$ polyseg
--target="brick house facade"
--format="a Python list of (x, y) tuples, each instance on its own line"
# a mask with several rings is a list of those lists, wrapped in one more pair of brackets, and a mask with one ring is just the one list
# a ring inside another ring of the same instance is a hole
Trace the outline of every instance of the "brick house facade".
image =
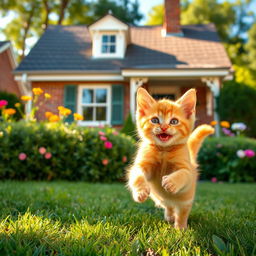
[(0, 91), (3, 91), (16, 94), (17, 96), (21, 96), (21, 92), (17, 82), (15, 80), (14, 76), (13, 71), (16, 67), (16, 64), (11, 45), (9, 41), (4, 41), (0, 42)]
[(112, 15), (108, 14), (89, 26), (50, 26), (31, 51), (15, 71), (16, 78), (27, 93), (31, 93), (31, 88), (39, 87), (54, 96), (52, 102), (42, 108), (38, 114), (39, 119), (43, 119), (45, 111), (56, 112), (59, 105), (64, 105), (83, 115), (86, 121), (79, 123), (83, 125), (94, 125), (105, 124), (117, 126), (122, 125), (129, 112), (134, 119), (136, 106), (136, 92), (139, 86), (145, 87), (155, 98), (168, 97), (176, 99), (188, 89), (193, 87), (197, 89), (198, 98), (197, 115), (198, 123), (206, 123), (219, 117), (214, 107), (215, 100), (218, 95), (223, 80), (230, 76), (231, 63), (220, 41), (213, 24), (181, 26), (179, 21), (180, 9), (178, 0), (165, 0), (165, 17), (163, 26), (129, 26)]

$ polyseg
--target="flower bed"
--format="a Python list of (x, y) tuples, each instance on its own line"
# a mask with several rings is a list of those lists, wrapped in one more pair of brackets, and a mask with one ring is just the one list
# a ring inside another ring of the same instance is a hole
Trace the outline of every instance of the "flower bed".
[(256, 181), (256, 158), (255, 154), (256, 150), (256, 140), (243, 137), (221, 137), (219, 138), (211, 138), (207, 139), (200, 150), (198, 160), (200, 164), (201, 173), (200, 175), (201, 179), (213, 180), (213, 182), (222, 181), (239, 182), (244, 181), (249, 182)]
[(135, 150), (134, 141), (128, 136), (119, 133), (115, 130), (110, 128), (101, 129), (97, 128), (84, 128), (73, 125), (67, 125), (60, 123), (32, 123), (23, 121), (14, 123), (2, 123), (0, 126), (0, 141), (1, 145), (0, 158), (0, 179), (7, 179), (30, 180), (48, 180), (57, 179), (110, 182), (119, 180), (123, 178), (125, 168), (132, 156)]

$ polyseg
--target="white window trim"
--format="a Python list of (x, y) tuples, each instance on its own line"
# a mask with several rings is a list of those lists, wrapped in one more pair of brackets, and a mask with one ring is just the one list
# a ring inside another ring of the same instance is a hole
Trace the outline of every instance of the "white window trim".
[[(107, 33), (103, 33), (101, 36), (101, 54), (105, 56), (112, 56), (117, 54), (117, 34), (115, 33), (111, 34)], [(115, 47), (115, 52), (104, 52), (106, 53), (102, 52), (103, 43), (104, 45), (105, 43), (108, 46), (114, 45)], [(114, 43), (110, 42), (106, 42), (104, 43), (103, 40), (103, 36), (107, 36), (112, 37), (110, 36), (115, 36), (115, 41)]]
[[(111, 125), (111, 85), (103, 84), (99, 84), (95, 85), (79, 85), (78, 89), (77, 108), (79, 114), (83, 115), (82, 106), (83, 108), (82, 99), (82, 95), (83, 89), (107, 89), (107, 101), (106, 105), (107, 109), (107, 120), (105, 121), (90, 121), (82, 120), (84, 121), (79, 121), (78, 124), (82, 126), (92, 126), (107, 125)], [(97, 105), (103, 104), (105, 107), (105, 103), (92, 103), (92, 105)]]

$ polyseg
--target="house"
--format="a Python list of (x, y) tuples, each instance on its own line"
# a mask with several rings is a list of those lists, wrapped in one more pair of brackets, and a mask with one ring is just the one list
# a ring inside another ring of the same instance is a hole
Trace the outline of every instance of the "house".
[(21, 89), (18, 84), (14, 77), (13, 71), (17, 66), (17, 65), (12, 47), (10, 41), (0, 41), (0, 91), (4, 91), (10, 93), (16, 94), (18, 96), (22, 95), (21, 94)]
[(198, 94), (198, 102), (197, 111), (198, 123), (208, 122), (214, 119), (218, 119), (217, 113), (214, 109), (214, 99), (218, 96), (222, 81), (230, 76), (231, 63), (223, 46), (220, 41), (213, 24), (180, 26), (180, 4), (178, 0), (165, 0), (165, 18), (163, 26), (129, 26), (109, 13), (90, 26), (50, 26), (27, 56), (17, 68), (15, 72), (16, 80), (30, 93), (32, 87), (40, 87), (52, 95), (54, 99), (53, 103), (45, 105), (39, 114), (40, 119), (44, 119), (44, 112), (56, 110), (59, 105), (64, 105), (85, 116), (85, 120), (80, 124), (85, 125), (97, 125), (101, 124), (122, 125), (129, 112), (134, 116), (136, 106), (135, 97), (137, 88), (143, 86), (156, 98), (167, 97), (176, 99), (191, 87), (196, 87)]

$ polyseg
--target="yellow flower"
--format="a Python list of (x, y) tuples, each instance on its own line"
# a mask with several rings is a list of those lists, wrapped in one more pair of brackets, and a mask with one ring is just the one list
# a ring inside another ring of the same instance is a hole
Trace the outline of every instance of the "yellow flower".
[(45, 112), (45, 116), (47, 119), (54, 114), (51, 112), (47, 112), (49, 111)]
[(46, 99), (50, 99), (52, 96), (50, 94), (46, 93), (45, 92), (44, 96)]
[(30, 96), (23, 95), (25, 96), (21, 96), (21, 100), (25, 101), (29, 101), (32, 100), (32, 97)]
[(19, 103), (15, 103), (15, 107), (18, 108), (22, 105)]
[(214, 120), (215, 121), (211, 121), (210, 124), (210, 125), (214, 126), (217, 125), (218, 122)]
[(221, 120), (220, 125), (225, 128), (230, 128), (230, 123), (227, 121), (222, 121)]
[(61, 116), (67, 116), (71, 114), (73, 112), (71, 110), (62, 106), (60, 106), (58, 107), (59, 113)]
[(33, 88), (32, 90), (35, 95), (41, 95), (43, 92), (44, 91), (40, 88)]
[(50, 121), (48, 122), (57, 122), (61, 119), (60, 118), (58, 115), (54, 115), (54, 114), (50, 116), (48, 120)]
[(74, 120), (78, 121), (79, 120), (83, 120), (84, 119), (83, 116), (77, 113), (74, 113), (73, 116), (74, 116)]
[(12, 108), (8, 108), (3, 110), (3, 114), (10, 115), (14, 115), (16, 112), (16, 110)]

